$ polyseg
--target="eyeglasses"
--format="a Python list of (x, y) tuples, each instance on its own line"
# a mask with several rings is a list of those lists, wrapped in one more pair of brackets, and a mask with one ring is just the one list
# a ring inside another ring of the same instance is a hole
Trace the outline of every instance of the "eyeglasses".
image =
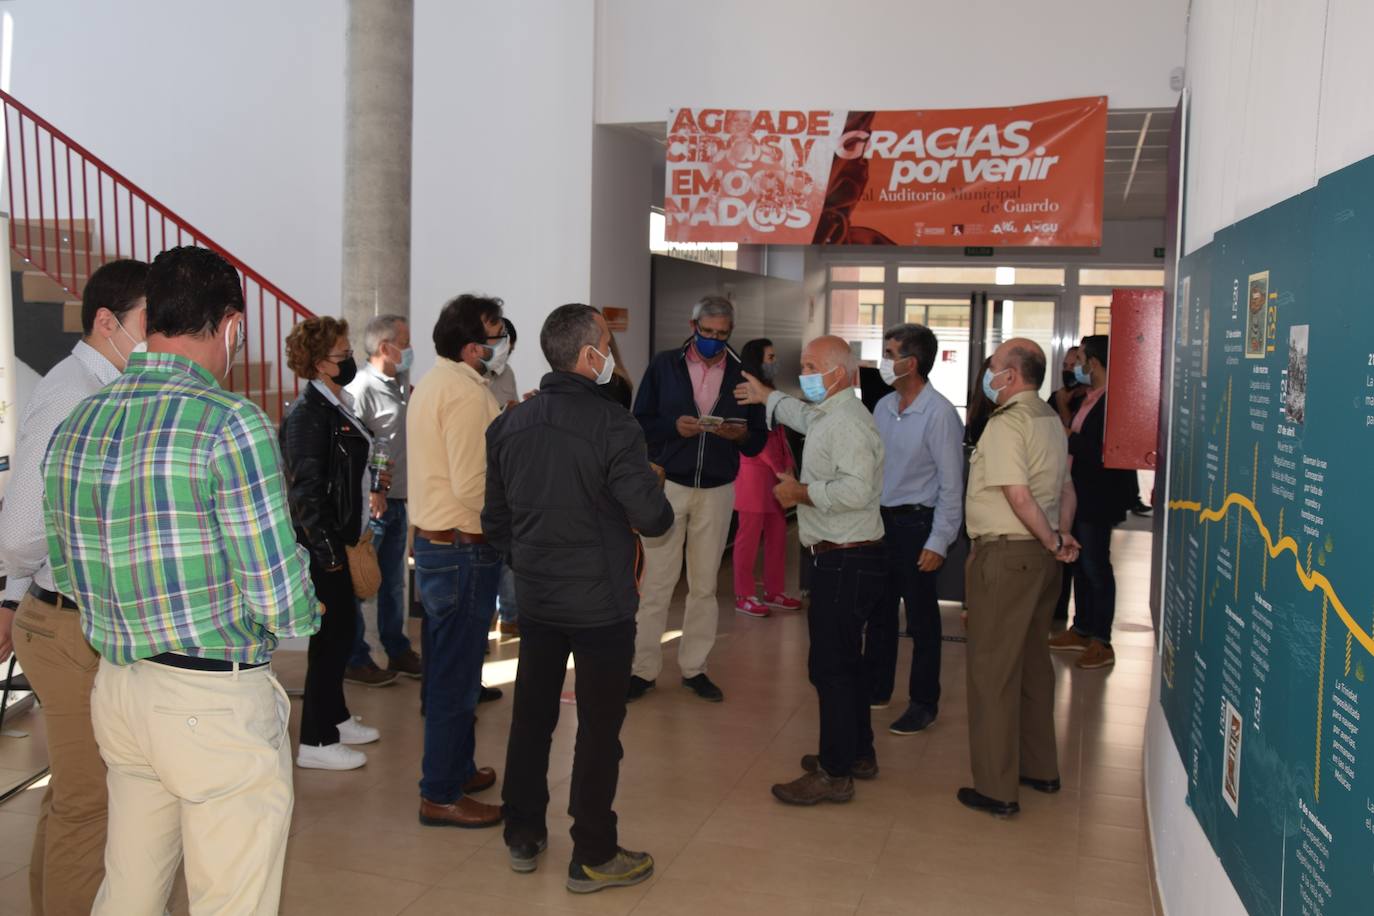
[(508, 339), (508, 334), (503, 333), (499, 335), (489, 336), (486, 337), (486, 342), (490, 343)]
[(731, 336), (731, 330), (710, 330), (697, 325), (696, 330), (701, 336), (709, 339), (726, 340)]
[(326, 357), (326, 361), (338, 363), (349, 359), (353, 357), (354, 351), (350, 349), (339, 355), (331, 354)]

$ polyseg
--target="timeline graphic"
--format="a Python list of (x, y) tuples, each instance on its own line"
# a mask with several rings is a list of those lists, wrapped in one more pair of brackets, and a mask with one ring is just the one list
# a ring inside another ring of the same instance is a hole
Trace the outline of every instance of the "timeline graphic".
[(1316, 187), (1218, 233), (1210, 244), (1182, 259), (1175, 297), (1168, 484), (1161, 627), (1161, 703), (1189, 777), (1189, 802), (1251, 914), (1365, 914), (1374, 895), (1374, 758), (1374, 744), (1363, 735), (1363, 706), (1374, 667), (1374, 568), (1369, 549), (1374, 493), (1367, 471), (1374, 441), (1374, 159), (1326, 177)]

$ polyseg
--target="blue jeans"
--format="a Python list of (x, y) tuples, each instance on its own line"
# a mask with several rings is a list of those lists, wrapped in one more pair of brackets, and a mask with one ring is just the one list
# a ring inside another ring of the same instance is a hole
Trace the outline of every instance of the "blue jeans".
[[(406, 501), (388, 498), (386, 511), (380, 519), (373, 519), (370, 523), (382, 577), (380, 590), (376, 598), (377, 616), (377, 628), (381, 644), (389, 659), (400, 656), (412, 650), (411, 643), (405, 633), (405, 595), (407, 520)], [(357, 614), (356, 635), (348, 667), (364, 667), (372, 664), (369, 646), (364, 637), (365, 629), (363, 613)]]
[(513, 570), (508, 566), (503, 566), (498, 594), (498, 612), (500, 621), (504, 623), (515, 622), (518, 618), (518, 610), (516, 601), (515, 580)]
[(414, 542), (417, 587), (427, 616), (425, 674), (422, 683), (422, 704), (425, 711), (424, 745), (420, 791), (422, 798), (440, 804), (451, 804), (463, 796), (462, 786), (476, 774), (474, 726), (486, 638), (493, 613), (502, 565), (497, 553), (487, 545), (437, 544), (417, 535)]

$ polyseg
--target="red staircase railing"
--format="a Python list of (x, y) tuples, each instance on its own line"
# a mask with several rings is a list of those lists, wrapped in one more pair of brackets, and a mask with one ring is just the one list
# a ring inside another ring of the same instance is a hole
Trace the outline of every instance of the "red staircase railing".
[(8, 196), (11, 219), (11, 248), (77, 299), (92, 272), (110, 259), (133, 258), (149, 261), (164, 249), (187, 244), (210, 248), (225, 257), (240, 273), (247, 310), (248, 346), (232, 372), (228, 386), (258, 402), (275, 420), (280, 417), (282, 400), (299, 392), (299, 381), (285, 366), (285, 339), (292, 326), (313, 313), (146, 192), (7, 93), (0, 91), (5, 141), (3, 189)]

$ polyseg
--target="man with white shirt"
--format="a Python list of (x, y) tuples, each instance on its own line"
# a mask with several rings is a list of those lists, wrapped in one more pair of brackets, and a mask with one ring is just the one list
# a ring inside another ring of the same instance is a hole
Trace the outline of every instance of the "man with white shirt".
[(886, 450), (881, 504), (888, 551), (887, 585), (883, 602), (868, 625), (864, 656), (872, 707), (884, 708), (893, 693), (897, 656), (898, 604), (905, 603), (908, 634), (913, 642), (907, 709), (888, 729), (899, 736), (917, 734), (936, 720), (940, 695), (942, 631), (936, 581), (950, 544), (957, 538), (962, 518), (963, 478), (963, 426), (953, 405), (928, 382), (938, 349), (937, 336), (922, 324), (904, 324), (886, 331), (880, 371), (885, 382), (896, 389), (877, 403), (873, 415)]
[(143, 349), (148, 264), (132, 259), (107, 262), (90, 277), (83, 292), (81, 341), (38, 384), (24, 412), (11, 480), (0, 511), (0, 552), (8, 577), (0, 612), (0, 663), (14, 651), (43, 705), (51, 776), (39, 813), (29, 874), (32, 913), (89, 913), (103, 877), (107, 814), (106, 771), (92, 729), (90, 700), (99, 658), (83, 635), (77, 606), (70, 596), (58, 594), (50, 568), (43, 502), (43, 459), (54, 430), (81, 401), (118, 378), (133, 351)]

